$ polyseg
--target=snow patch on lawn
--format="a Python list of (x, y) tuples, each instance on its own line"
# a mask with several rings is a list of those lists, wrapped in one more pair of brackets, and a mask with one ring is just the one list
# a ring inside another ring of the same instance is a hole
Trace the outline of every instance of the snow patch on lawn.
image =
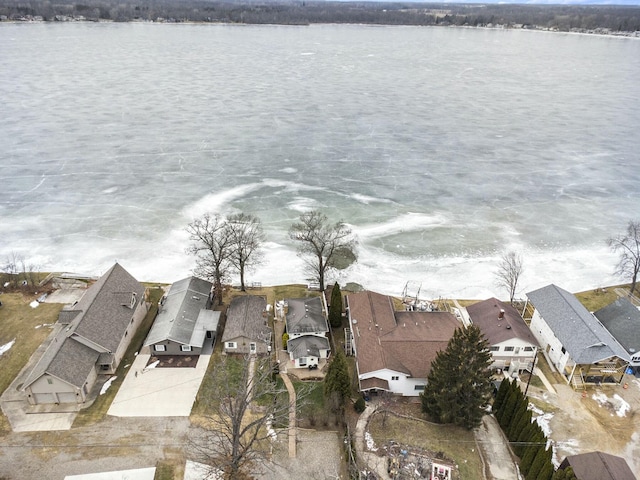
[(375, 443), (370, 433), (369, 432), (365, 432), (365, 439), (367, 450), (376, 452), (378, 449), (375, 445)]
[(114, 376), (110, 378), (104, 383), (104, 384), (101, 389), (100, 394), (101, 395), (105, 394), (110, 387), (112, 383), (117, 377), (118, 376)]
[(614, 394), (612, 398), (607, 397), (607, 395), (601, 392), (592, 395), (592, 399), (598, 403), (602, 407), (604, 406), (614, 411), (618, 417), (625, 417), (626, 413), (630, 411), (630, 405), (621, 397), (617, 394)]
[(44, 327), (50, 327), (54, 326), (54, 324), (44, 323), (46, 324), (41, 324), (34, 327), (36, 329), (38, 329)]
[(5, 344), (0, 346), (0, 356), (6, 352), (13, 346), (15, 342), (15, 338), (9, 342)]
[(550, 422), (554, 415), (553, 413), (546, 413), (542, 410), (538, 408), (533, 404), (529, 402), (528, 409), (532, 411), (533, 415), (533, 420), (537, 422), (541, 429), (549, 440), (552, 432), (550, 426)]
[(36, 300), (33, 301), (29, 304), (31, 308), (36, 308), (38, 307), (40, 303)]

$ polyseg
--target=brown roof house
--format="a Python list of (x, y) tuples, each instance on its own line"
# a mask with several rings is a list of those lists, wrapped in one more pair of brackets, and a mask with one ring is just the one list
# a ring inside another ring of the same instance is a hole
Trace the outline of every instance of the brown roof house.
[(479, 328), (489, 342), (493, 360), (492, 368), (516, 372), (524, 370), (531, 371), (539, 344), (515, 307), (508, 303), (504, 303), (494, 297), (471, 305), (466, 308), (471, 322)]
[(456, 328), (461, 326), (454, 316), (446, 312), (429, 312), (415, 311), (395, 312), (391, 297), (368, 291), (347, 295), (346, 300), (352, 336), (352, 346), (355, 354), (360, 391), (385, 391), (404, 396), (418, 396), (425, 388), (432, 361), (435, 359), (437, 352), (445, 349)]
[(145, 288), (117, 263), (87, 290), (79, 301), (61, 311), (57, 322), (63, 326), (54, 337), (42, 356), (25, 381), (23, 388), (31, 404), (64, 403), (83, 403), (96, 381), (98, 374), (113, 374), (147, 312), (147, 305), (145, 301)]
[(559, 466), (559, 470), (563, 470), (572, 466), (575, 475), (578, 480), (637, 480), (624, 458), (597, 451), (577, 455), (567, 456)]
[(326, 315), (326, 311), (323, 307), (323, 303), (321, 297), (311, 297), (313, 298), (286, 299), (287, 308), (286, 319), (286, 331), (288, 335), (287, 348), (292, 368), (313, 368), (318, 366), (327, 359), (330, 353), (330, 345), (327, 336), (329, 329)]
[(268, 354), (271, 350), (272, 331), (268, 324), (267, 301), (262, 297), (251, 295), (242, 295), (234, 298), (228, 307), (225, 328), (222, 338), (224, 352), (230, 354)]
[(196, 277), (188, 277), (172, 284), (166, 296), (161, 302), (158, 313), (144, 343), (145, 346), (149, 346), (154, 356), (171, 355), (198, 355), (203, 353), (203, 347), (211, 348), (214, 341), (218, 327), (220, 312), (211, 310), (213, 300), (212, 283)]

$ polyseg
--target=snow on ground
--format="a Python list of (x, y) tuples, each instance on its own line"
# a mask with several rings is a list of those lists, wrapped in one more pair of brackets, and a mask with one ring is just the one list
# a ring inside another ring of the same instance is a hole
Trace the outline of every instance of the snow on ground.
[(102, 395), (107, 392), (107, 391), (111, 385), (111, 384), (117, 377), (118, 376), (113, 376), (105, 382), (101, 389), (100, 394), (101, 395)]
[(15, 342), (15, 338), (9, 342), (5, 344), (0, 346), (0, 356), (10, 349), (14, 344)]
[(534, 414), (533, 418), (538, 424), (547, 438), (550, 439), (552, 432), (550, 426), (550, 422), (554, 415), (553, 413), (546, 413), (542, 410), (538, 408), (533, 404), (529, 402), (528, 408)]
[(365, 432), (365, 443), (366, 441), (367, 450), (371, 451), (375, 451), (379, 450), (375, 447), (375, 443), (370, 433), (369, 432)]
[(36, 300), (32, 301), (29, 305), (32, 307), (30, 308), (37, 308), (39, 306), (39, 302)]
[(614, 394), (612, 398), (607, 397), (607, 395), (601, 392), (592, 395), (592, 399), (598, 403), (602, 407), (604, 406), (614, 411), (618, 417), (625, 417), (626, 413), (630, 411), (630, 405), (623, 399), (617, 394)]
[(156, 361), (150, 364), (146, 367), (144, 368), (143, 372), (148, 370), (156, 368), (159, 364), (160, 363), (159, 360)]
[(44, 323), (46, 324), (41, 324), (34, 327), (36, 329), (38, 329), (44, 327), (50, 327), (54, 326), (54, 324)]

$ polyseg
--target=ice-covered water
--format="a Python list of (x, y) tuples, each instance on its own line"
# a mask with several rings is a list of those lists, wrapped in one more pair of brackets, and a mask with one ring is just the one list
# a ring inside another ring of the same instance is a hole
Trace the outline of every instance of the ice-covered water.
[(354, 281), (384, 293), (400, 294), (407, 281), (425, 296), (481, 297), (506, 294), (495, 286), (493, 273), (500, 253), (510, 248), (522, 251), (526, 260), (521, 292), (552, 282), (574, 291), (616, 282), (612, 274), (615, 258), (608, 251), (604, 240), (638, 215), (640, 191), (640, 42), (636, 39), (472, 29), (342, 26), (282, 27), (125, 24), (1, 25), (0, 35), (0, 257), (14, 250), (42, 268), (100, 274), (117, 260), (141, 280), (173, 281), (188, 274), (194, 263), (186, 254), (185, 224), (202, 212), (246, 212), (259, 216), (267, 229), (267, 262), (247, 279), (268, 284), (304, 282), (306, 276), (287, 236), (287, 229), (303, 210), (317, 208), (352, 225), (359, 238), (359, 263), (339, 276), (340, 282)]

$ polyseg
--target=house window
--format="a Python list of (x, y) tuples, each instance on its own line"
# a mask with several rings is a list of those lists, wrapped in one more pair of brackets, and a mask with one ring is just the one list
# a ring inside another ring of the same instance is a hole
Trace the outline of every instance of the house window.
[(53, 384), (53, 380), (51, 378), (47, 378), (47, 383), (49, 384)]
[(415, 385), (414, 388), (414, 390), (419, 391), (423, 391), (425, 389), (425, 385)]
[(256, 353), (256, 343), (252, 342), (250, 344), (250, 352), (252, 353)]
[(491, 346), (489, 350), (492, 352), (496, 352), (500, 350), (500, 347), (498, 346)]
[(160, 345), (160, 344), (158, 345), (154, 345), (154, 350), (159, 352), (163, 352), (166, 351), (166, 346), (164, 345)]
[(529, 346), (530, 347), (524, 347), (524, 351), (526, 352), (530, 352), (534, 351), (534, 348)]
[(307, 357), (301, 357), (299, 360), (299, 366), (302, 367), (303, 367), (307, 365)]
[(399, 376), (392, 376), (391, 379), (392, 381), (396, 381), (399, 380)]
[(106, 371), (110, 369), (110, 365), (108, 364), (101, 364), (100, 367), (102, 371)]
[(226, 342), (226, 348), (229, 349), (233, 349), (237, 348), (237, 343), (235, 342)]
[(181, 351), (186, 352), (188, 352), (192, 351), (192, 347), (189, 345), (181, 345)]
[(504, 350), (507, 352), (509, 352), (514, 351), (514, 347), (512, 346), (506, 346)]
[(562, 354), (565, 354), (566, 352), (566, 350), (563, 346), (561, 349)]
[(136, 294), (137, 293), (133, 292), (131, 297), (130, 308), (133, 309), (136, 303)]

